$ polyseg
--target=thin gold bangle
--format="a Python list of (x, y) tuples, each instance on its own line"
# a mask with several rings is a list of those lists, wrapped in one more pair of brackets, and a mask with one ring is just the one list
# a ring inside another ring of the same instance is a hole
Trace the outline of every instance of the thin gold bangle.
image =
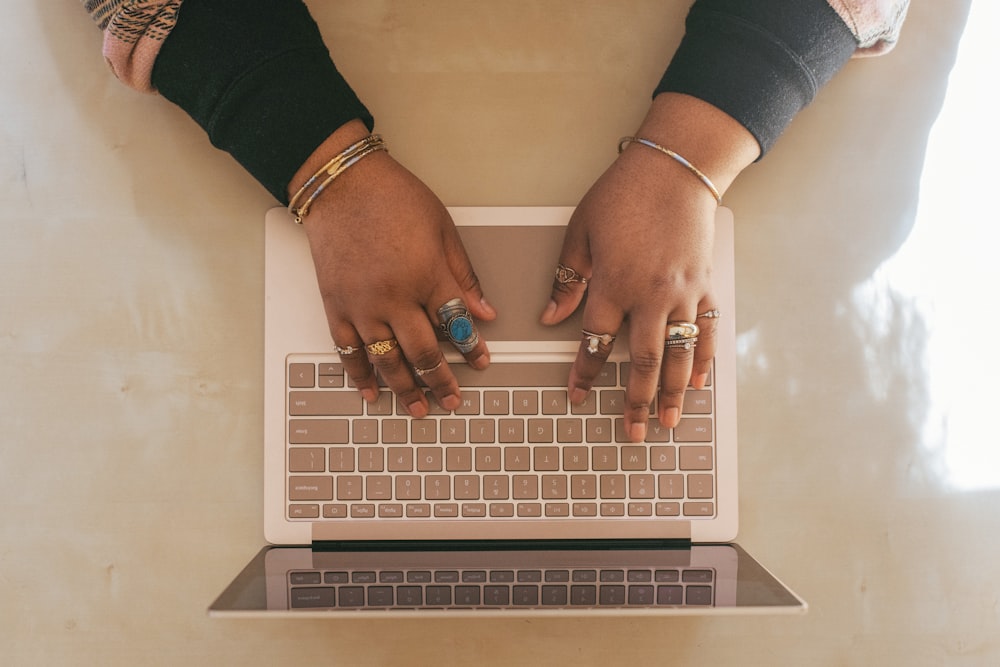
[(647, 139), (631, 136), (621, 138), (618, 145), (618, 152), (621, 153), (629, 143), (638, 143), (661, 152), (667, 155), (689, 170), (693, 174), (707, 187), (719, 205), (722, 205), (722, 197), (718, 190), (711, 180), (700, 170), (687, 160), (675, 152)]
[[(296, 223), (301, 224), (311, 205), (323, 190), (337, 177), (364, 157), (374, 152), (382, 150), (389, 151), (381, 135), (373, 134), (351, 145), (336, 155), (307, 180), (290, 199), (288, 206), (288, 210), (294, 217)], [(297, 207), (297, 203), (309, 189), (315, 183), (324, 175), (328, 176), (309, 195), (301, 206)]]

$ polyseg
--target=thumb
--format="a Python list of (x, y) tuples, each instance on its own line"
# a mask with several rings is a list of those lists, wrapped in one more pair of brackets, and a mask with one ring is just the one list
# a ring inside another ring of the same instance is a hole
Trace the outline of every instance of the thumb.
[(463, 299), (473, 316), (478, 319), (488, 321), (495, 319), (497, 314), (495, 310), (485, 298), (481, 285), (459, 236), (456, 232), (446, 235), (444, 246), (446, 258), (450, 271), (463, 294)]
[(550, 300), (540, 318), (542, 325), (554, 325), (569, 317), (579, 306), (587, 289), (592, 270), (592, 263), (584, 241), (571, 234), (572, 228), (568, 228), (554, 276)]

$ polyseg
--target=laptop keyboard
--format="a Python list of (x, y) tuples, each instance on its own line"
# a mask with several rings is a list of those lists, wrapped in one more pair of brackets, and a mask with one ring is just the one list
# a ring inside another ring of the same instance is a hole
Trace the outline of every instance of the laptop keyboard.
[(526, 608), (595, 607), (709, 606), (714, 604), (715, 571), (705, 568), (634, 569), (553, 568), (549, 569), (391, 570), (326, 570), (292, 571), (288, 573), (289, 607), (293, 609), (491, 608), (518, 607)]
[(704, 389), (687, 391), (681, 420), (674, 430), (661, 427), (652, 408), (646, 442), (630, 443), (624, 434), (622, 417), (629, 362), (607, 362), (584, 404), (570, 405), (565, 387), (571, 364), (558, 362), (509, 363), (496, 361), (484, 372), (459, 363), (451, 366), (462, 387), (462, 406), (453, 413), (443, 411), (430, 396), (431, 413), (424, 419), (410, 419), (389, 391), (382, 392), (378, 401), (368, 405), (351, 385), (335, 355), (291, 355), (287, 363), (288, 401), (287, 431), (288, 519), (339, 521), (412, 518), (508, 520), (518, 519), (679, 517), (688, 520), (715, 516), (714, 396), (711, 379)]

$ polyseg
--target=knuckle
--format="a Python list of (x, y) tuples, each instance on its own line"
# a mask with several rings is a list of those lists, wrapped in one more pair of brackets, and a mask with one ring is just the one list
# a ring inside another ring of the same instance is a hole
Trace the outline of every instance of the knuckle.
[(636, 373), (644, 376), (655, 375), (660, 369), (662, 358), (658, 350), (642, 350), (631, 354), (632, 373)]

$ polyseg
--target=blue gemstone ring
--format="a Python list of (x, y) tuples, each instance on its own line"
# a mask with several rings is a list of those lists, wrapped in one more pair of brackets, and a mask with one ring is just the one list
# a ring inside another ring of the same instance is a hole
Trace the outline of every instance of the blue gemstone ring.
[(468, 309), (460, 298), (456, 298), (447, 302), (437, 310), (441, 330), (446, 338), (463, 354), (470, 352), (478, 343), (479, 337), (473, 322), (471, 314)]

